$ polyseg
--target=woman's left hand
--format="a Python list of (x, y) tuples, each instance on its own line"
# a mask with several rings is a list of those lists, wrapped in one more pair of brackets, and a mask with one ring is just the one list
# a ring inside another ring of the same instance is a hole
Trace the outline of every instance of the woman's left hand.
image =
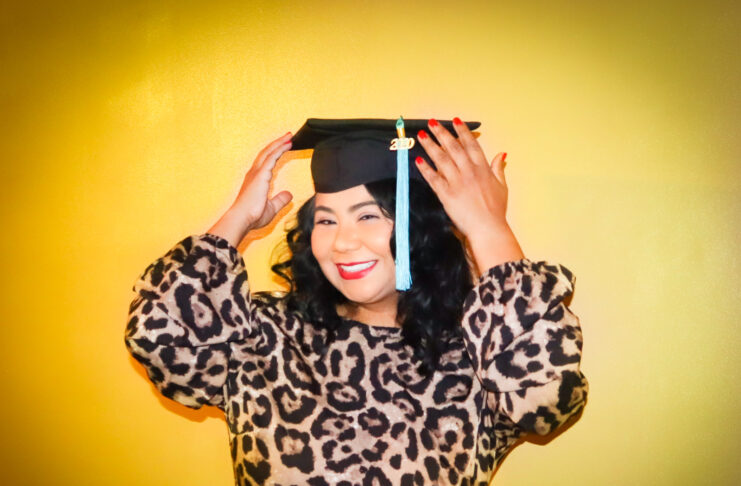
[(506, 153), (500, 152), (488, 163), (482, 149), (467, 126), (456, 117), (454, 121), (454, 128), (458, 136), (458, 140), (435, 120), (431, 119), (428, 124), (429, 128), (441, 145), (434, 142), (423, 129), (418, 132), (417, 139), (435, 164), (437, 172), (421, 156), (416, 159), (419, 170), (437, 195), (449, 216), (461, 232), (468, 237), (485, 227), (502, 227), (507, 225), (506, 216), (508, 191), (504, 171)]
[(440, 200), (446, 212), (456, 226), (471, 243), (480, 270), (486, 270), (493, 264), (524, 258), (521, 250), (506, 220), (508, 191), (504, 171), (506, 153), (500, 152), (489, 163), (476, 139), (466, 125), (457, 116), (453, 123), (458, 139), (432, 118), (427, 125), (441, 145), (436, 144), (423, 129), (418, 132), (417, 138), (438, 170), (433, 169), (423, 158), (418, 157), (416, 162), (420, 171)]

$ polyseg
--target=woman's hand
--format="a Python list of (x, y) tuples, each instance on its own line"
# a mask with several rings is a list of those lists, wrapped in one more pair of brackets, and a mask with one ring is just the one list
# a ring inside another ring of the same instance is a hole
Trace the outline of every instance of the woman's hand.
[(453, 121), (458, 140), (435, 120), (431, 119), (428, 124), (430, 130), (441, 144), (435, 143), (423, 129), (418, 132), (417, 139), (435, 164), (436, 171), (420, 156), (415, 162), (423, 176), (437, 195), (451, 220), (469, 241), (480, 272), (485, 271), (496, 264), (525, 258), (506, 220), (508, 190), (504, 173), (506, 153), (498, 153), (489, 164), (482, 149), (466, 125), (457, 116)]
[(291, 147), (291, 133), (288, 132), (268, 145), (259, 153), (245, 177), (238, 195), (230, 208), (208, 232), (225, 238), (236, 248), (248, 232), (254, 229), (260, 228), (269, 224), (278, 212), (291, 201), (292, 195), (287, 191), (281, 191), (273, 197), (269, 198), (270, 183), (273, 176), (273, 170), (279, 157)]

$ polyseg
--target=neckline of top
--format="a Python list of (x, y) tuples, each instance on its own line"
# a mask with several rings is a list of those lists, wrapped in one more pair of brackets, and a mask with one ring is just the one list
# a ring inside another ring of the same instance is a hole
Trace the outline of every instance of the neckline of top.
[(386, 326), (374, 325), (365, 323), (355, 320), (339, 316), (343, 322), (351, 325), (358, 326), (372, 330), (382, 332), (392, 333), (396, 333), (401, 332), (402, 328), (398, 326), (390, 327), (392, 326)]

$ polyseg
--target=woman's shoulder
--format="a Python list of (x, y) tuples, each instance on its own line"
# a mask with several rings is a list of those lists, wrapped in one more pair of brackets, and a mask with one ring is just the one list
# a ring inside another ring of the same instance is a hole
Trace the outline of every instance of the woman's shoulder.
[(290, 311), (287, 302), (287, 293), (282, 291), (257, 291), (250, 294), (255, 317), (267, 317), (275, 319), (279, 317), (288, 318), (289, 316), (295, 318), (299, 317), (297, 313)]
[(257, 305), (278, 306), (285, 306), (285, 302), (287, 294), (287, 292), (283, 291), (258, 291), (250, 293), (253, 300)]

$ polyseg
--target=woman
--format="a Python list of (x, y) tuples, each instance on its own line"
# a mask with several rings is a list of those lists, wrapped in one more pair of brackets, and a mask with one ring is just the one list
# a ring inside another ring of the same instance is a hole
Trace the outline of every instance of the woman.
[[(573, 292), (574, 276), (564, 267), (526, 259), (505, 218), (507, 193), (502, 152), (489, 164), (468, 125), (455, 118), (452, 123), (429, 120), (413, 142), (400, 132), (395, 139), (390, 129), (394, 120), (355, 126), (349, 131), (301, 130), (292, 140), (290, 132), (267, 146), (256, 158), (233, 205), (206, 234), (188, 237), (148, 267), (136, 284), (125, 344), (164, 395), (195, 409), (205, 404), (220, 407), (227, 416), (236, 484), (382, 485), (445, 484), (486, 485), (498, 463), (522, 433), (548, 434), (583, 408), (589, 385), (579, 369), (582, 342), (579, 321), (563, 302)], [(289, 282), (290, 291), (283, 297), (249, 293), (244, 263), (236, 247), (249, 231), (267, 225), (292, 198), (286, 190), (269, 199), (269, 187), (276, 161), (285, 151), (307, 144), (316, 146), (311, 162), (316, 194), (299, 209), (296, 226), (287, 235), (290, 257), (272, 268)], [(394, 247), (405, 211), (395, 206), (408, 182), (409, 244)], [(396, 272), (406, 251), (411, 259), (406, 291)], [(400, 160), (421, 147), (431, 161), (417, 154), (408, 175)], [(399, 161), (399, 181), (388, 178), (390, 161)], [(467, 259), (464, 241), (478, 270), (475, 285)]]

